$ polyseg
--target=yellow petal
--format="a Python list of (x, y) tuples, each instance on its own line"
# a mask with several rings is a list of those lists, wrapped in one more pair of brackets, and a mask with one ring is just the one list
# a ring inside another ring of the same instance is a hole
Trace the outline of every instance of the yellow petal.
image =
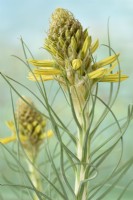
[(106, 69), (105, 68), (101, 68), (99, 69), (98, 69), (88, 74), (90, 80), (91, 79), (99, 78), (105, 75), (106, 73)]
[(115, 65), (111, 65), (113, 66), (108, 69), (104, 68), (101, 68), (89, 73), (88, 75), (90, 79), (99, 78), (106, 75), (112, 71), (115, 67), (117, 63), (113, 64)]
[(93, 67), (94, 69), (102, 67), (112, 63), (117, 60), (117, 59), (119, 55), (119, 54), (111, 56), (110, 56), (92, 65), (92, 69)]
[(90, 49), (91, 53), (94, 53), (99, 46), (99, 40), (98, 39), (91, 45)]
[(29, 63), (35, 66), (42, 67), (56, 67), (56, 63), (52, 60), (28, 60)]
[(117, 62), (115, 62), (109, 69), (107, 68), (100, 68), (88, 74), (89, 78), (92, 79), (100, 78), (108, 76), (109, 73), (113, 71), (113, 69), (117, 66)]
[(48, 67), (42, 68), (44, 67), (39, 67), (41, 68), (35, 69), (33, 71), (34, 74), (43, 75), (60, 75), (61, 74), (61, 70), (54, 68)]
[(123, 75), (116, 73), (117, 74), (112, 74), (105, 76), (100, 80), (98, 81), (103, 82), (117, 82), (126, 80), (128, 77), (128, 76), (123, 74)]
[(54, 76), (50, 75), (41, 75), (35, 74), (33, 75), (30, 71), (28, 78), (29, 80), (36, 81), (47, 81), (55, 79), (54, 78)]
[(18, 138), (15, 136), (16, 135), (4, 138), (0, 138), (0, 142), (3, 144), (7, 144), (8, 143), (16, 140)]

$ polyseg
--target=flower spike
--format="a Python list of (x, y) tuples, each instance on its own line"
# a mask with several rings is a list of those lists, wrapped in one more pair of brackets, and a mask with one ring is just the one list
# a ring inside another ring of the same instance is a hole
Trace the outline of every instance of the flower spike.
[(6, 144), (13, 141), (16, 141), (17, 139), (18, 138), (26, 150), (30, 152), (34, 148), (37, 150), (44, 139), (51, 137), (53, 134), (52, 130), (44, 131), (44, 130), (46, 126), (46, 121), (39, 112), (36, 108), (32, 101), (30, 99), (24, 98), (27, 102), (27, 104), (24, 100), (20, 99), (19, 99), (16, 112), (16, 118), (18, 125), (18, 135), (19, 133), (18, 137), (17, 134), (14, 122), (12, 121), (10, 121), (6, 122), (6, 123), (8, 127), (12, 132), (13, 134), (9, 137), (4, 138), (0, 138), (0, 142), (4, 144)]
[[(120, 54), (112, 55), (100, 61), (94, 62), (93, 54), (99, 46), (99, 39), (92, 43), (92, 38), (89, 34), (87, 29), (83, 30), (81, 23), (75, 19), (72, 13), (66, 10), (61, 8), (57, 8), (52, 15), (49, 28), (48, 35), (45, 41), (44, 47), (52, 56), (53, 60), (29, 60), (29, 63), (37, 67), (37, 69), (33, 70), (33, 73), (30, 72), (29, 76), (28, 76), (30, 80), (37, 81), (42, 81), (40, 80), (46, 81), (55, 79), (61, 83), (65, 84), (66, 77), (72, 87), (82, 80), (85, 80), (87, 76), (88, 79), (95, 83), (96, 81), (101, 82), (116, 82), (126, 80), (128, 76), (118, 73), (113, 75), (112, 67), (108, 69), (103, 67), (110, 65), (114, 66), (114, 62), (116, 62)], [(65, 79), (63, 78), (65, 74)], [(87, 96), (87, 94), (84, 95)]]

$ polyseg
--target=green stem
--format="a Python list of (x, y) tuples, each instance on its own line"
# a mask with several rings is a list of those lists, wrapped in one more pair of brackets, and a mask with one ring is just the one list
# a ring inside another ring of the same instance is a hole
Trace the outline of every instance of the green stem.
[[(35, 188), (39, 191), (43, 190), (42, 189), (42, 186), (39, 174), (35, 168), (34, 165), (36, 161), (36, 156), (34, 156), (30, 154), (29, 157), (30, 161), (28, 160), (27, 160), (29, 171), (30, 178)], [(33, 199), (35, 200), (39, 200), (38, 196), (37, 196), (35, 192), (34, 195)]]
[(78, 115), (79, 116), (78, 120), (82, 127), (82, 131), (78, 130), (77, 141), (77, 156), (80, 162), (79, 163), (77, 166), (77, 168), (75, 176), (75, 190), (76, 200), (87, 200), (88, 192), (88, 181), (86, 181), (88, 178), (89, 174), (89, 170), (90, 154), (90, 142), (89, 138), (87, 142), (85, 142), (86, 138), (86, 122), (89, 123), (89, 117), (88, 110), (87, 108), (84, 114)]
[(77, 156), (79, 160), (79, 162), (77, 165), (75, 173), (75, 191), (76, 199), (74, 200), (87, 200), (88, 194), (88, 184), (87, 180), (89, 175), (90, 151), (90, 141), (88, 138), (86, 142), (86, 137), (89, 121), (89, 97), (88, 90), (90, 87), (90, 83), (87, 82), (88, 79), (84, 78), (83, 80), (79, 80), (78, 84), (75, 85), (71, 87), (71, 92), (74, 109), (78, 122), (80, 125), (80, 129), (78, 129), (77, 140), (77, 147), (76, 145)]
[[(88, 175), (89, 173), (88, 169), (89, 157), (89, 141), (86, 148), (86, 149), (87, 150), (83, 149), (83, 145), (85, 136), (85, 132), (81, 132), (83, 133), (78, 133), (78, 137), (77, 150), (77, 156), (80, 161), (80, 162), (77, 167), (77, 169), (75, 175), (75, 190), (76, 200), (86, 200), (88, 195), (88, 183), (84, 181), (87, 179), (88, 179)], [(84, 152), (82, 151), (86, 151), (86, 153)]]

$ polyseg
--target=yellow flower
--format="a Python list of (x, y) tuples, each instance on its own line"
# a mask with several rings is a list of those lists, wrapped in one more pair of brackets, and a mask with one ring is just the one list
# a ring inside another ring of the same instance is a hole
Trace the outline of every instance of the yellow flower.
[[(80, 22), (74, 18), (73, 14), (66, 10), (58, 7), (52, 15), (50, 23), (50, 26), (47, 37), (44, 44), (44, 48), (51, 54), (52, 58), (51, 60), (29, 60), (29, 63), (36, 67), (31, 73), (30, 71), (28, 78), (33, 81), (43, 81), (54, 80), (58, 81), (65, 90), (69, 89), (72, 99), (76, 115), (82, 125), (81, 117), (87, 101), (89, 102), (89, 95), (91, 90), (93, 90), (94, 86), (97, 82), (118, 82), (126, 80), (129, 76), (122, 74), (120, 70), (115, 72), (112, 71), (118, 66), (118, 60), (119, 54), (113, 55), (106, 58), (98, 62), (94, 59), (93, 55), (99, 46), (99, 39), (92, 43), (92, 38), (89, 34), (87, 29), (83, 30), (83, 28)], [(88, 114), (86, 110), (86, 119)]]
[(0, 138), (0, 142), (4, 144), (17, 140), (17, 138), (19, 137), (20, 140), (22, 144), (26, 150), (30, 150), (34, 148), (36, 148), (37, 149), (43, 141), (43, 140), (52, 136), (53, 136), (53, 134), (52, 130), (44, 131), (44, 130), (46, 126), (46, 121), (39, 112), (36, 108), (32, 101), (29, 99), (25, 98), (25, 99), (28, 103), (28, 104), (24, 101), (21, 99), (19, 99), (16, 112), (16, 120), (18, 127), (18, 137), (17, 137), (16, 127), (13, 121), (10, 121), (6, 122), (7, 126), (8, 126), (12, 133), (12, 135), (8, 137), (4, 138)]
[[(52, 16), (49, 29), (48, 36), (45, 41), (44, 47), (52, 56), (54, 60), (29, 60), (29, 63), (37, 67), (29, 75), (29, 79), (34, 81), (38, 80), (42, 80), (44, 81), (56, 79), (57, 81), (61, 81), (65, 77), (71, 85), (75, 85), (78, 77), (79, 80), (83, 79), (87, 76), (89, 80), (93, 83), (98, 82), (117, 82), (127, 80), (128, 76), (119, 72), (113, 73), (113, 69), (119, 64), (117, 62), (119, 54), (110, 56), (98, 62), (94, 62), (93, 54), (99, 46), (99, 42), (97, 39), (93, 44), (90, 36), (87, 29), (83, 30), (82, 26), (78, 20), (76, 20), (72, 14), (66, 10), (58, 7), (55, 11)], [(108, 68), (105, 66), (109, 65)]]

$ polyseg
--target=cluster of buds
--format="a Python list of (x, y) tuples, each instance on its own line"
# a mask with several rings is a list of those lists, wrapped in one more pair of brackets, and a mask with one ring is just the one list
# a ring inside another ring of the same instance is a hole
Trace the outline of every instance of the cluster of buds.
[(45, 48), (52, 54), (59, 65), (66, 68), (70, 68), (71, 65), (74, 70), (78, 70), (84, 61), (85, 65), (84, 67), (89, 67), (90, 59), (90, 55), (87, 59), (87, 50), (89, 46), (90, 48), (91, 42), (91, 36), (89, 36), (87, 30), (83, 31), (83, 30), (82, 26), (78, 20), (75, 20), (74, 16), (71, 13), (64, 9), (60, 8), (57, 9), (56, 9), (52, 16), (49, 30), (48, 37), (45, 42)]
[(15, 116), (17, 124), (17, 128), (15, 125), (13, 121), (9, 121), (8, 120), (7, 125), (12, 132), (14, 134), (11, 136), (6, 138), (0, 139), (0, 142), (4, 143), (8, 143), (15, 140), (19, 139), (24, 149), (30, 154), (36, 155), (40, 146), (44, 140), (45, 139), (50, 137), (54, 134), (53, 133), (51, 130), (45, 131), (46, 125), (46, 120), (42, 115), (37, 109), (34, 104), (30, 99), (23, 97), (23, 99), (19, 99), (17, 105)]
[(26, 101), (26, 102), (21, 99), (20, 98), (17, 105), (16, 116), (16, 117), (18, 125), (19, 134), (22, 143), (25, 148), (29, 148), (31, 146), (36, 146), (36, 148), (39, 146), (42, 141), (42, 140), (44, 129), (46, 125), (46, 121), (42, 116), (35, 106), (33, 102), (29, 99), (25, 99)]
[[(73, 14), (64, 9), (60, 8), (57, 8), (51, 17), (51, 21), (47, 39), (46, 38), (44, 46), (46, 50), (50, 52), (55, 61), (56, 67), (64, 72), (64, 75), (66, 75), (68, 80), (71, 85), (74, 85), (82, 77), (83, 77), (92, 70), (91, 69), (92, 54), (96, 49), (98, 46), (98, 40), (96, 40), (96, 42), (92, 44), (92, 40), (90, 35), (89, 34), (87, 29), (83, 30), (83, 28), (80, 22), (74, 18)], [(57, 79), (63, 82), (63, 78), (59, 75), (60, 79)]]

